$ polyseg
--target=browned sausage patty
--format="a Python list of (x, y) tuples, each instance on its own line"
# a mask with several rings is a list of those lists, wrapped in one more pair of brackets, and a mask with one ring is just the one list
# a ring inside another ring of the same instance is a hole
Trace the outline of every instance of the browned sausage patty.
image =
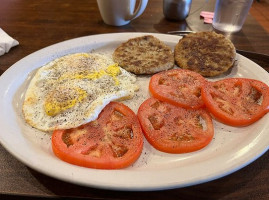
[(130, 39), (126, 42), (122, 43), (121, 45), (117, 47), (113, 54), (113, 60), (117, 63), (123, 68), (130, 72), (137, 74), (151, 74), (172, 68), (174, 65), (174, 55), (171, 48), (162, 42), (157, 38), (151, 35), (145, 35), (147, 36), (138, 37)]
[(179, 67), (197, 72), (204, 76), (208, 77), (215, 76), (219, 75), (225, 72), (233, 66), (235, 59), (236, 55), (236, 51), (234, 46), (232, 42), (227, 38), (220, 34), (213, 32), (198, 32), (189, 34), (181, 39), (179, 41), (175, 48), (174, 54), (176, 63)]

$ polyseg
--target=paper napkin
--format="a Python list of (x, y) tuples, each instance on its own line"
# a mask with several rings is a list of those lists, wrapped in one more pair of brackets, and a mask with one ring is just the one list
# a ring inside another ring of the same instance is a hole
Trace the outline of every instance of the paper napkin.
[(8, 52), (9, 52), (10, 49), (15, 46), (19, 44), (19, 42), (8, 35), (4, 30), (0, 28), (0, 56)]

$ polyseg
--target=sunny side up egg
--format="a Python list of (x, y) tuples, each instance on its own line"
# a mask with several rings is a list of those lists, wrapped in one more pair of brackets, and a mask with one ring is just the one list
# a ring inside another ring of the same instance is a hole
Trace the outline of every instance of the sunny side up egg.
[(77, 127), (88, 122), (95, 120), (104, 107), (110, 102), (114, 100), (132, 98), (138, 89), (136, 83), (136, 77), (114, 63), (111, 58), (104, 55), (91, 53), (77, 53), (64, 56), (52, 61), (38, 69), (31, 81), (25, 94), (25, 98), (23, 104), (23, 112), (26, 122), (33, 127), (43, 131), (52, 131), (58, 129), (67, 129)]

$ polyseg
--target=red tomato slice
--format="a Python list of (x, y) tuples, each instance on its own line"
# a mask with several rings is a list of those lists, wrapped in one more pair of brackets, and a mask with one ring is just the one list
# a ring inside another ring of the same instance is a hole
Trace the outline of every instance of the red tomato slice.
[(241, 78), (231, 78), (213, 82), (209, 82), (206, 86), (202, 91), (202, 97), (208, 110), (221, 122), (232, 126), (244, 126), (252, 124), (258, 120), (268, 112), (269, 108), (269, 87), (264, 83), (260, 81), (251, 79)]
[(183, 153), (195, 151), (200, 149), (208, 145), (212, 139), (214, 134), (214, 129), (211, 117), (209, 113), (204, 109), (186, 109), (181, 107), (175, 106), (166, 102), (160, 101), (154, 98), (149, 98), (140, 105), (138, 112), (138, 118), (142, 127), (145, 136), (149, 143), (154, 147), (159, 150), (163, 152), (172, 153)]
[(153, 75), (150, 81), (149, 88), (150, 91), (154, 97), (162, 101), (165, 101), (174, 105), (179, 106), (186, 108), (190, 108), (195, 109), (201, 108), (204, 104), (201, 95), (201, 89), (203, 85), (204, 85), (206, 81), (203, 76), (195, 72), (189, 70), (177, 69), (171, 69), (173, 70), (164, 71)]
[(143, 145), (143, 134), (138, 119), (133, 111), (122, 103), (112, 102), (107, 105), (99, 115), (98, 119), (80, 127), (66, 130), (57, 130), (53, 132), (52, 139), (52, 149), (56, 156), (69, 163), (90, 168), (109, 169), (114, 169), (127, 167), (136, 161), (139, 157), (142, 151)]

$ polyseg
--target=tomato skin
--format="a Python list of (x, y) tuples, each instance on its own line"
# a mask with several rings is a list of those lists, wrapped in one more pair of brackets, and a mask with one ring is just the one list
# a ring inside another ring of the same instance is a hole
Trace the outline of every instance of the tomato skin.
[[(211, 112), (216, 119), (225, 124), (233, 126), (247, 126), (255, 122), (264, 116), (269, 110), (269, 87), (264, 83), (260, 81), (252, 79), (242, 78), (230, 78), (212, 82), (208, 82), (202, 90), (202, 97), (208, 110)], [(262, 95), (262, 103), (258, 102)]]
[[(184, 153), (196, 151), (203, 148), (208, 145), (211, 141), (214, 135), (214, 129), (212, 119), (209, 113), (204, 109), (187, 109), (164, 102), (152, 97), (142, 103), (138, 111), (138, 118), (141, 124), (143, 131), (144, 135), (150, 144), (155, 148), (160, 151), (168, 153)], [(202, 118), (206, 128), (199, 122), (200, 118)]]
[(181, 69), (174, 69), (166, 71), (160, 72), (152, 76), (150, 80), (149, 87), (149, 91), (151, 92), (152, 96), (162, 101), (164, 101), (177, 106), (194, 109), (198, 109), (204, 106), (204, 103), (201, 96), (201, 90), (206, 81), (204, 77), (197, 73), (189, 70)]
[[(112, 102), (107, 105), (99, 115), (97, 120), (73, 129), (63, 130), (57, 130), (53, 132), (52, 139), (52, 149), (55, 155), (64, 161), (72, 164), (90, 168), (105, 169), (117, 169), (127, 167), (136, 161), (139, 157), (143, 148), (143, 134), (138, 119), (133, 111), (122, 103)], [(114, 111), (119, 112), (119, 119), (115, 119)], [(128, 130), (131, 131), (129, 136)], [(117, 156), (119, 152), (120, 156)]]

